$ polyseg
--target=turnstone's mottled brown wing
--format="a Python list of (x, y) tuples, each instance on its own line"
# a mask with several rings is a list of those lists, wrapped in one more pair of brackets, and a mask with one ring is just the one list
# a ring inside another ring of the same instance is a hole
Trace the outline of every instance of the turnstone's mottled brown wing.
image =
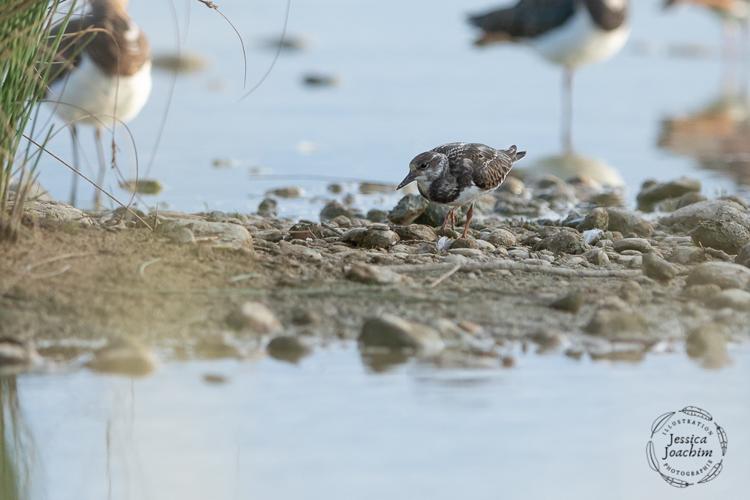
[(488, 190), (497, 188), (505, 179), (512, 167), (516, 152), (514, 147), (510, 151), (498, 150), (484, 146), (473, 149), (477, 153), (468, 157), (472, 162), (472, 176), (474, 184), (481, 189)]
[(484, 31), (485, 35), (476, 42), (482, 44), (504, 39), (509, 40), (536, 37), (559, 27), (568, 21), (575, 13), (579, 0), (519, 0), (517, 4), (511, 7), (498, 9), (469, 17), (469, 22)]

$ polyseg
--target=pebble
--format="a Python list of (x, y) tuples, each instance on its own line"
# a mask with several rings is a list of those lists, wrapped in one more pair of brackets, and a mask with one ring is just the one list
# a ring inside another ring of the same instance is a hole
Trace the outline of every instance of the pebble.
[(734, 288), (745, 289), (750, 281), (750, 269), (738, 264), (723, 262), (707, 262), (699, 265), (692, 269), (687, 278), (686, 286), (699, 285), (714, 284), (723, 289)]
[(750, 242), (741, 248), (734, 261), (738, 264), (746, 267), (750, 267)]
[(645, 275), (657, 281), (668, 281), (674, 278), (678, 273), (677, 268), (672, 264), (668, 262), (653, 252), (649, 252), (643, 254), (642, 261), (642, 268)]
[(404, 226), (396, 225), (392, 226), (392, 230), (397, 233), (401, 240), (406, 241), (435, 241), (438, 237), (434, 229), (428, 226), (419, 224), (412, 224)]
[(524, 260), (529, 258), (530, 254), (528, 250), (524, 248), (515, 248), (508, 250), (508, 255), (512, 258), (516, 260)]
[(175, 219), (164, 219), (162, 223), (158, 226), (158, 230), (161, 234), (168, 235), (175, 234), (185, 228), (191, 231), (196, 238), (206, 238), (212, 247), (217, 249), (240, 250), (252, 250), (253, 244), (253, 240), (251, 235), (247, 229), (241, 225), (227, 222), (212, 222), (198, 219), (180, 218)]
[(482, 251), (478, 249), (472, 248), (450, 248), (448, 253), (474, 259), (483, 257), (484, 255)]
[(375, 249), (376, 248), (387, 249), (396, 244), (400, 239), (399, 235), (395, 232), (388, 229), (382, 229), (374, 226), (369, 227), (366, 231), (359, 242), (359, 245), (363, 247)]
[(549, 250), (557, 254), (563, 253), (572, 254), (583, 254), (587, 247), (582, 239), (581, 235), (574, 230), (567, 230), (563, 229), (542, 239), (534, 248), (536, 250)]
[(618, 298), (619, 298), (626, 303), (633, 304), (639, 304), (644, 297), (644, 291), (640, 284), (634, 281), (625, 281), (620, 287), (618, 291)]
[(410, 194), (403, 197), (389, 213), (388, 218), (392, 223), (400, 225), (408, 225), (413, 223), (418, 217), (422, 215), (427, 208), (429, 202), (419, 194)]
[(425, 325), (411, 322), (390, 314), (384, 314), (377, 317), (372, 317), (365, 320), (358, 340), (361, 348), (380, 348), (390, 350), (413, 350), (426, 354), (440, 352), (444, 347), (444, 343), (437, 331)]
[(685, 297), (703, 302), (707, 302), (716, 295), (720, 293), (722, 288), (715, 284), (705, 284), (701, 285), (693, 285), (687, 286), (683, 289), (682, 294)]
[(596, 229), (607, 230), (609, 223), (609, 213), (605, 208), (597, 207), (592, 210), (576, 228), (580, 231), (584, 231)]
[(453, 241), (451, 245), (450, 249), (459, 249), (461, 248), (466, 249), (478, 249), (479, 247), (478, 240), (471, 238), (460, 238)]
[(696, 243), (728, 252), (736, 255), (744, 245), (750, 242), (750, 215), (742, 205), (732, 200), (718, 199), (691, 204), (682, 208), (667, 216), (660, 219), (659, 224), (675, 232), (689, 232)]
[(404, 278), (399, 274), (386, 268), (358, 262), (353, 264), (346, 270), (345, 275), (347, 279), (358, 282), (368, 284), (394, 284), (402, 282)]
[(258, 214), (264, 217), (276, 217), (278, 214), (278, 202), (271, 198), (264, 198), (258, 206), (257, 211)]
[(554, 309), (572, 313), (578, 313), (584, 302), (584, 295), (579, 291), (572, 291), (551, 303), (550, 302), (550, 307)]
[(254, 333), (261, 334), (268, 334), (276, 332), (282, 329), (282, 325), (273, 312), (265, 304), (250, 301), (243, 304), (227, 316), (227, 324), (232, 328), (236, 330), (248, 330)]
[(368, 221), (377, 222), (383, 223), (388, 222), (388, 212), (378, 209), (371, 209), (366, 213), (366, 218)]
[(606, 252), (600, 248), (595, 248), (585, 253), (584, 256), (588, 262), (598, 266), (606, 266), (610, 265), (610, 260)]
[(84, 226), (89, 226), (94, 224), (93, 219), (83, 211), (79, 209), (66, 204), (53, 201), (28, 200), (24, 206), (24, 216), (43, 223), (50, 224), (55, 224), (75, 223)]
[(588, 333), (610, 337), (617, 337), (623, 335), (644, 335), (647, 331), (647, 323), (641, 314), (635, 311), (629, 310), (616, 310), (605, 308), (597, 310), (590, 321), (585, 328)]
[(377, 194), (389, 194), (395, 191), (397, 186), (392, 184), (385, 183), (367, 182), (363, 182), (359, 184), (359, 192), (366, 195)]
[(504, 247), (506, 248), (515, 246), (517, 242), (515, 235), (511, 231), (504, 229), (500, 228), (493, 231), (484, 239), (493, 245), (497, 247)]
[(339, 84), (339, 79), (337, 76), (333, 75), (318, 73), (309, 73), (304, 75), (302, 80), (305, 85), (311, 87), (330, 87), (335, 86)]
[(738, 289), (726, 289), (713, 296), (708, 302), (709, 306), (717, 309), (728, 308), (740, 311), (745, 311), (750, 310), (750, 292)]
[(613, 245), (614, 250), (621, 253), (626, 250), (634, 250), (642, 253), (646, 253), (652, 251), (652, 247), (648, 240), (641, 238), (625, 238), (620, 240), (615, 241)]
[(652, 224), (640, 216), (624, 209), (610, 207), (606, 209), (608, 214), (608, 230), (620, 232), (624, 235), (634, 235), (642, 237), (649, 237), (654, 232), (654, 228)]
[(29, 342), (25, 342), (12, 338), (4, 337), (0, 339), (0, 374), (6, 371), (15, 371), (21, 368), (27, 367), (37, 360), (39, 356), (33, 344)]
[(685, 265), (703, 262), (706, 260), (706, 254), (704, 249), (694, 246), (679, 246), (674, 248), (668, 256), (668, 260), (673, 263)]
[(194, 234), (191, 230), (186, 227), (178, 227), (173, 230), (167, 233), (166, 234), (167, 238), (174, 243), (182, 245), (189, 245), (196, 244), (196, 239)]
[(282, 254), (305, 260), (316, 261), (321, 261), (322, 257), (321, 253), (311, 248), (301, 245), (290, 243), (286, 241), (280, 241), (279, 246)]
[(98, 372), (136, 377), (148, 375), (154, 371), (158, 363), (155, 354), (149, 349), (138, 341), (131, 339), (118, 339), (111, 341), (105, 346), (95, 352), (93, 358), (85, 365), (90, 369)]
[(313, 310), (301, 308), (297, 308), (292, 311), (291, 316), (291, 320), (293, 324), (300, 326), (304, 326), (315, 325), (320, 324), (322, 320), (320, 314)]
[(270, 190), (266, 192), (267, 195), (276, 196), (276, 197), (290, 199), (295, 198), (299, 198), (302, 194), (301, 188), (294, 186), (289, 187), (282, 187)]
[(474, 240), (477, 248), (485, 252), (493, 252), (497, 249), (496, 248), (493, 244), (489, 242), (484, 240), (478, 239), (479, 240)]
[(322, 222), (328, 222), (340, 216), (344, 216), (350, 218), (353, 216), (352, 212), (346, 207), (340, 203), (336, 201), (330, 201), (322, 208), (319, 217)]
[(296, 364), (303, 358), (311, 353), (311, 349), (301, 341), (298, 337), (289, 335), (281, 335), (273, 338), (266, 347), (266, 352), (273, 358), (278, 360)]
[(538, 353), (540, 354), (548, 352), (558, 348), (562, 342), (562, 338), (560, 334), (555, 332), (551, 332), (546, 330), (540, 330), (528, 336), (529, 340), (530, 340), (539, 346)]
[(228, 383), (228, 378), (224, 375), (212, 373), (207, 373), (202, 376), (203, 381), (207, 384), (212, 385), (222, 385)]
[(367, 228), (354, 228), (345, 232), (341, 237), (341, 241), (348, 244), (359, 246), (367, 232)]
[(666, 182), (647, 181), (643, 183), (641, 190), (637, 196), (638, 209), (645, 211), (652, 211), (657, 203), (661, 201), (673, 198), (678, 198), (689, 193), (699, 193), (701, 189), (701, 183), (697, 180), (685, 177)]
[(261, 240), (268, 241), (276, 243), (282, 240), (284, 236), (282, 232), (278, 230), (274, 229), (259, 231), (253, 234), (253, 235), (257, 240)]

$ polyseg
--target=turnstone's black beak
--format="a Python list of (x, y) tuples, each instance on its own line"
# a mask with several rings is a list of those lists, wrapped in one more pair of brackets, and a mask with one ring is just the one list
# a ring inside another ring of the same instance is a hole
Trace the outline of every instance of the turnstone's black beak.
[(410, 172), (401, 182), (398, 186), (397, 189), (398, 190), (404, 187), (414, 181), (416, 177), (414, 173)]

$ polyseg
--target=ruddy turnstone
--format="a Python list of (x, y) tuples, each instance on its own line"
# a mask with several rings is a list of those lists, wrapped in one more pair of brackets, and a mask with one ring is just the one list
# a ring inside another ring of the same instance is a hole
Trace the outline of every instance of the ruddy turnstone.
[[(134, 118), (145, 105), (151, 90), (151, 65), (149, 45), (146, 36), (130, 18), (126, 10), (128, 0), (90, 0), (87, 13), (68, 22), (61, 40), (51, 81), (48, 86), (47, 98), (54, 107), (55, 113), (69, 125), (73, 146), (73, 163), (76, 168), (80, 168), (78, 151), (77, 124), (93, 125), (98, 150), (99, 164), (98, 186), (102, 185), (105, 167), (101, 130), (106, 123), (125, 123)], [(71, 190), (71, 203), (76, 204), (77, 177), (75, 173)], [(52, 32), (54, 37), (62, 27), (58, 25)], [(94, 201), (97, 205), (99, 193), (97, 189)]]
[(664, 3), (665, 8), (681, 4), (687, 4), (705, 7), (716, 13), (723, 19), (725, 28), (725, 36), (728, 40), (734, 26), (739, 25), (743, 30), (745, 37), (747, 36), (748, 22), (750, 19), (750, 0), (665, 0)]
[(475, 43), (482, 46), (495, 42), (521, 42), (530, 46), (547, 60), (564, 67), (563, 90), (563, 142), (566, 149), (571, 149), (572, 99), (573, 73), (579, 66), (604, 60), (614, 55), (625, 45), (630, 33), (628, 22), (628, 0), (520, 0), (513, 6), (490, 11), (483, 14), (470, 16), (469, 21), (483, 32)]
[(455, 225), (455, 211), (462, 206), (470, 205), (467, 215), (462, 237), (466, 238), (473, 213), (474, 201), (483, 195), (492, 192), (502, 184), (514, 163), (526, 155), (526, 151), (518, 151), (515, 144), (506, 150), (498, 149), (483, 144), (458, 142), (442, 145), (414, 157), (409, 164), (409, 172), (396, 189), (400, 189), (416, 180), (420, 194), (428, 200), (452, 207), (446, 216), (442, 226), (444, 229), (448, 222)]

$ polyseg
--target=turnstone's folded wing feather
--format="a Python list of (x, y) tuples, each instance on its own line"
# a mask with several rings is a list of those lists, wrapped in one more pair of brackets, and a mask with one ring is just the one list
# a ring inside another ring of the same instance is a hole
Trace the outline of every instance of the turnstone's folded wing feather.
[(477, 40), (479, 44), (502, 40), (510, 40), (535, 37), (560, 27), (575, 14), (577, 0), (520, 0), (517, 4), (511, 7), (498, 9), (469, 17), (469, 22), (485, 32), (485, 36)]
[(491, 190), (497, 188), (505, 179), (512, 167), (516, 152), (515, 146), (508, 151), (498, 150), (482, 145), (472, 145), (464, 160), (471, 169), (473, 183), (482, 190)]

